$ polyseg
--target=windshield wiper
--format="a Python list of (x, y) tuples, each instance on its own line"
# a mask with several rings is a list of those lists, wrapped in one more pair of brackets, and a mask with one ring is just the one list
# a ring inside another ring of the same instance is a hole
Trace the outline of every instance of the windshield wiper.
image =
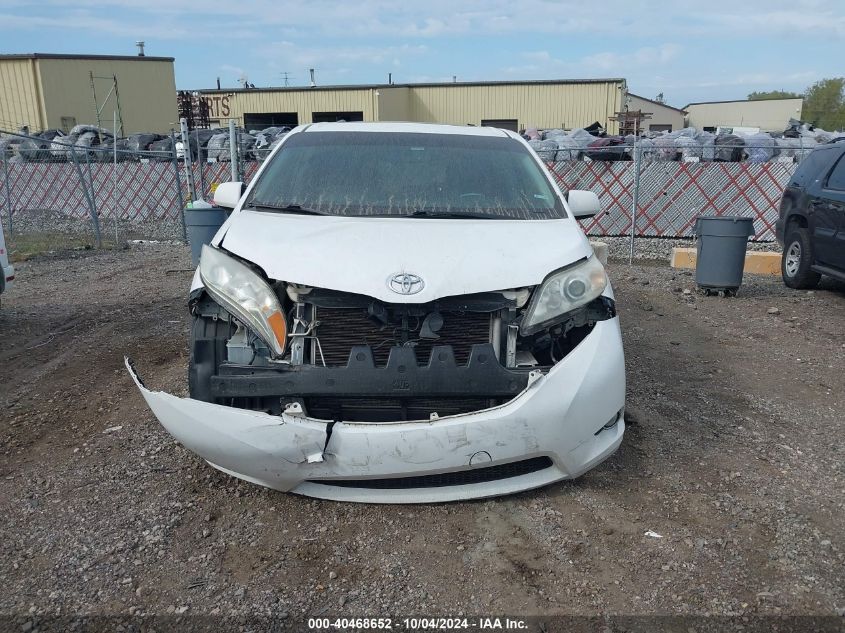
[(406, 217), (439, 218), (468, 219), (499, 219), (498, 216), (491, 215), (477, 214), (465, 212), (435, 212), (422, 209), (414, 211)]
[(303, 207), (297, 204), (283, 205), (281, 206), (264, 204), (250, 203), (248, 208), (265, 211), (291, 213), (295, 214), (312, 215), (324, 216), (333, 214), (313, 209)]

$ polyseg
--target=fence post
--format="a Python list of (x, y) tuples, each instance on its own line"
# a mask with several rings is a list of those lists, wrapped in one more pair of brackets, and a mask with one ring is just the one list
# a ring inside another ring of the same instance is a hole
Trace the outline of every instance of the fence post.
[(90, 162), (90, 152), (86, 150), (85, 154), (86, 160), (86, 169), (90, 185), (91, 199), (93, 214), (95, 233), (96, 247), (101, 248), (101, 236), (99, 222), (99, 216), (96, 201), (96, 194)]
[(11, 202), (11, 189), (9, 175), (8, 160), (5, 154), (2, 160), (4, 168), (5, 190), (6, 203), (8, 216), (9, 231), (9, 235), (11, 239), (13, 232), (13, 216)]
[(637, 141), (635, 140), (633, 149), (634, 153), (634, 186), (632, 198), (632, 213), (630, 239), (629, 264), (633, 264), (634, 252), (634, 245), (636, 232), (637, 210), (638, 212), (640, 180), (641, 166), (642, 149)]
[(95, 244), (97, 248), (101, 248), (101, 240), (99, 223), (89, 189), (85, 182), (84, 176), (77, 156), (75, 147), (71, 145), (70, 151), (79, 180), (81, 186), (85, 195), (95, 234)]
[(198, 131), (199, 133), (199, 127), (195, 131), (195, 137), (197, 148), (196, 164), (198, 168), (200, 183), (200, 198), (205, 200), (206, 185), (205, 183), (204, 166), (208, 162), (202, 160), (202, 151), (200, 145)]
[(234, 119), (230, 119), (229, 122), (230, 157), (231, 181), (236, 182), (240, 180), (239, 176), (238, 155), (237, 130)]
[(181, 188), (181, 181), (176, 146), (176, 138), (174, 133), (171, 129), (172, 153), (172, 161), (175, 181), (176, 201), (181, 223), (183, 241), (187, 243), (187, 235), (184, 212), (184, 206)]
[[(189, 136), (186, 118), (180, 119), (180, 129), (183, 146), (183, 160), (187, 177), (187, 184), (189, 193), (192, 201), (196, 201), (198, 198), (196, 190), (192, 165), (192, 159), (190, 147)], [(175, 153), (175, 144), (174, 151)]]
[(118, 174), (117, 175), (118, 163), (118, 142), (117, 115), (116, 111), (113, 111), (113, 129), (114, 133), (113, 140), (113, 153), (112, 176), (112, 202), (111, 206), (112, 214), (112, 219), (114, 223), (115, 239), (115, 249), (118, 249), (120, 245), (118, 227), (119, 229), (119, 213), (117, 206)]

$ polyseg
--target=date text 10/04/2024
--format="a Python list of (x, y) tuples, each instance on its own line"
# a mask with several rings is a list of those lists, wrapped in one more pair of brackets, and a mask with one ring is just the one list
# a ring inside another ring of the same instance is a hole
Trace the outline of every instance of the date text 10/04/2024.
[(308, 630), (342, 630), (353, 629), (390, 630), (394, 629), (410, 631), (439, 630), (526, 630), (528, 626), (527, 621), (517, 618), (484, 617), (480, 618), (422, 617), (400, 618), (356, 618), (308, 618)]

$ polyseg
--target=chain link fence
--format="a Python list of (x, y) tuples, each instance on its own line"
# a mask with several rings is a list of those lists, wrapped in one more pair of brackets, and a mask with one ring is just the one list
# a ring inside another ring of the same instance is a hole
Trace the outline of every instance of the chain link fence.
[[(40, 236), (39, 242), (57, 249), (78, 246), (115, 246), (132, 239), (157, 240), (185, 240), (183, 208), (191, 201), (188, 172), (181, 145), (173, 135), (155, 142), (147, 149), (130, 149), (119, 139), (118, 144), (105, 137), (94, 143), (59, 137), (50, 139), (18, 133), (0, 132), (0, 207), (8, 239), (14, 244), (16, 238)], [(196, 187), (196, 196), (210, 200), (217, 185), (231, 179), (230, 163), (216, 160), (191, 163), (192, 180)], [(240, 175), (247, 181), (253, 177), (260, 163), (251, 160), (239, 162)]]
[[(117, 245), (132, 239), (185, 240), (183, 208), (189, 203), (191, 178), (198, 198), (212, 199), (215, 186), (232, 178), (228, 147), (211, 160), (208, 153), (191, 146), (191, 176), (189, 180), (183, 148), (174, 135), (157, 140), (144, 149), (135, 149), (121, 139), (116, 143), (108, 138), (68, 141), (66, 136), (49, 139), (24, 134), (0, 132), (0, 204), (8, 239), (14, 244), (17, 236), (38, 235), (58, 248), (82, 244), (95, 247)], [(722, 148), (732, 160), (721, 160), (688, 145), (674, 155), (654, 151), (653, 145), (640, 141), (629, 148), (608, 148), (609, 155), (539, 154), (563, 189), (588, 189), (598, 194), (604, 212), (581, 223), (588, 234), (595, 237), (628, 236), (632, 244), (636, 237), (665, 238), (690, 238), (696, 215), (736, 215), (754, 218), (755, 241), (773, 241), (781, 191), (808, 150), (769, 153), (765, 162), (756, 159), (753, 147)], [(247, 183), (261, 166), (252, 152), (242, 152), (236, 170)]]
[(776, 162), (757, 163), (743, 162), (708, 162), (567, 161), (550, 164), (550, 169), (562, 189), (584, 189), (594, 191), (599, 197), (603, 211), (600, 215), (582, 222), (585, 232), (592, 236), (621, 236), (679, 238), (691, 238), (695, 219), (699, 215), (727, 215), (754, 218), (755, 234), (752, 241), (774, 241), (774, 225), (777, 219), (780, 195), (796, 167), (796, 163)]

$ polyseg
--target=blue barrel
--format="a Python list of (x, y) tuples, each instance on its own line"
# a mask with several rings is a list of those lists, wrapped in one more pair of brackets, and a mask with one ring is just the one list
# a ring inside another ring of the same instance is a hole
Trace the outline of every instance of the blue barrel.
[(203, 244), (209, 244), (218, 230), (226, 220), (228, 216), (227, 210), (219, 207), (197, 207), (195, 202), (194, 208), (185, 208), (184, 213), (187, 236), (191, 249), (192, 264), (198, 266)]
[(717, 290), (736, 291), (742, 284), (747, 243), (749, 237), (754, 234), (753, 219), (748, 217), (734, 217), (724, 216), (716, 217), (700, 216), (696, 218), (695, 229), (697, 244), (696, 282), (699, 287), (708, 290)]

